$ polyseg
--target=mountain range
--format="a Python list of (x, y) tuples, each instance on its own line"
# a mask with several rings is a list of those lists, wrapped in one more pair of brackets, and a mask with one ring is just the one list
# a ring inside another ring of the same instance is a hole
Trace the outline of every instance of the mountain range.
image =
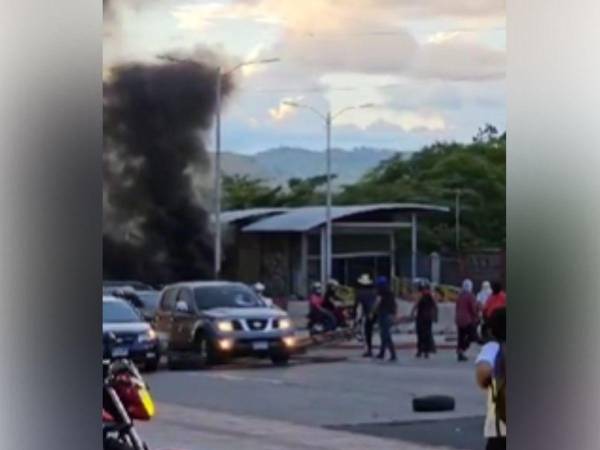
[[(250, 155), (246, 155), (230, 152), (222, 152), (222, 165), (224, 173), (231, 175), (239, 175), (262, 179), (272, 185), (285, 185), (290, 178), (305, 178), (325, 174), (326, 170), (325, 152), (293, 147), (279, 147), (266, 150)], [(365, 147), (358, 147), (351, 150), (337, 149), (332, 149), (332, 172), (337, 176), (334, 183), (339, 186), (356, 182), (369, 170), (376, 167), (379, 163), (400, 152), (394, 150)], [(408, 156), (410, 153), (402, 153)]]

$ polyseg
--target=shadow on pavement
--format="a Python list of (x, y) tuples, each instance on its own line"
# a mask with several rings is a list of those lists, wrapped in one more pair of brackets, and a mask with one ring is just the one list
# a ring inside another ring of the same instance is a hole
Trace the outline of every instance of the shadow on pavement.
[(483, 431), (484, 417), (478, 417), (438, 420), (427, 420), (411, 422), (400, 422), (329, 426), (325, 428), (392, 439), (402, 440), (426, 445), (443, 446), (459, 450), (483, 450), (485, 446), (485, 441), (483, 437)]

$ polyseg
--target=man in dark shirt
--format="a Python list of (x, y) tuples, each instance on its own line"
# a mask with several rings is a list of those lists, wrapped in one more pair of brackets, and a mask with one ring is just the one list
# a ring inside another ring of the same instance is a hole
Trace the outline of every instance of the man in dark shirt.
[(376, 319), (375, 314), (373, 314), (377, 295), (371, 278), (369, 274), (363, 274), (357, 281), (358, 285), (356, 293), (356, 304), (360, 305), (364, 319), (363, 329), (366, 349), (362, 357), (372, 357), (372, 341), (373, 327)]
[(396, 361), (396, 354), (393, 341), (391, 335), (391, 330), (397, 311), (397, 307), (394, 295), (390, 288), (387, 278), (382, 276), (377, 279), (377, 293), (376, 310), (379, 317), (379, 322), (381, 345), (379, 353), (377, 356), (378, 359), (384, 359), (386, 350), (389, 350), (390, 356), (389, 361)]

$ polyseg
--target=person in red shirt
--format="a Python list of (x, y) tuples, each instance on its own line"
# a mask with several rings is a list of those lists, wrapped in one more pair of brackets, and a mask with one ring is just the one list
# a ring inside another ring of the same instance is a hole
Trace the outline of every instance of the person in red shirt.
[(506, 307), (506, 295), (500, 282), (493, 282), (492, 285), (492, 293), (488, 299), (484, 308), (483, 312), (483, 316), (485, 323), (491, 318), (493, 313), (497, 310)]

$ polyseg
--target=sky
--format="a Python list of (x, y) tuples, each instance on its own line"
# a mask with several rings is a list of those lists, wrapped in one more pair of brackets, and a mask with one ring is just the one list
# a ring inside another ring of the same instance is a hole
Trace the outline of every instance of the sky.
[(173, 51), (203, 54), (208, 50), (218, 55), (218, 62), (225, 71), (242, 62), (279, 57), (278, 62), (243, 67), (234, 72), (236, 89), (223, 105), (222, 144), (224, 150), (248, 154), (279, 146), (296, 146), (322, 151), (325, 145), (324, 121), (311, 110), (284, 105), (285, 100), (312, 107), (323, 114), (349, 108), (333, 120), (332, 146), (343, 148), (366, 146), (411, 152), (436, 141), (469, 141), (480, 126), (489, 123), (504, 131), (506, 124), (506, 40), (504, 0), (278, 0), (113, 0), (116, 25), (105, 26), (104, 53), (105, 71), (113, 64), (124, 61), (154, 61), (158, 55)]

